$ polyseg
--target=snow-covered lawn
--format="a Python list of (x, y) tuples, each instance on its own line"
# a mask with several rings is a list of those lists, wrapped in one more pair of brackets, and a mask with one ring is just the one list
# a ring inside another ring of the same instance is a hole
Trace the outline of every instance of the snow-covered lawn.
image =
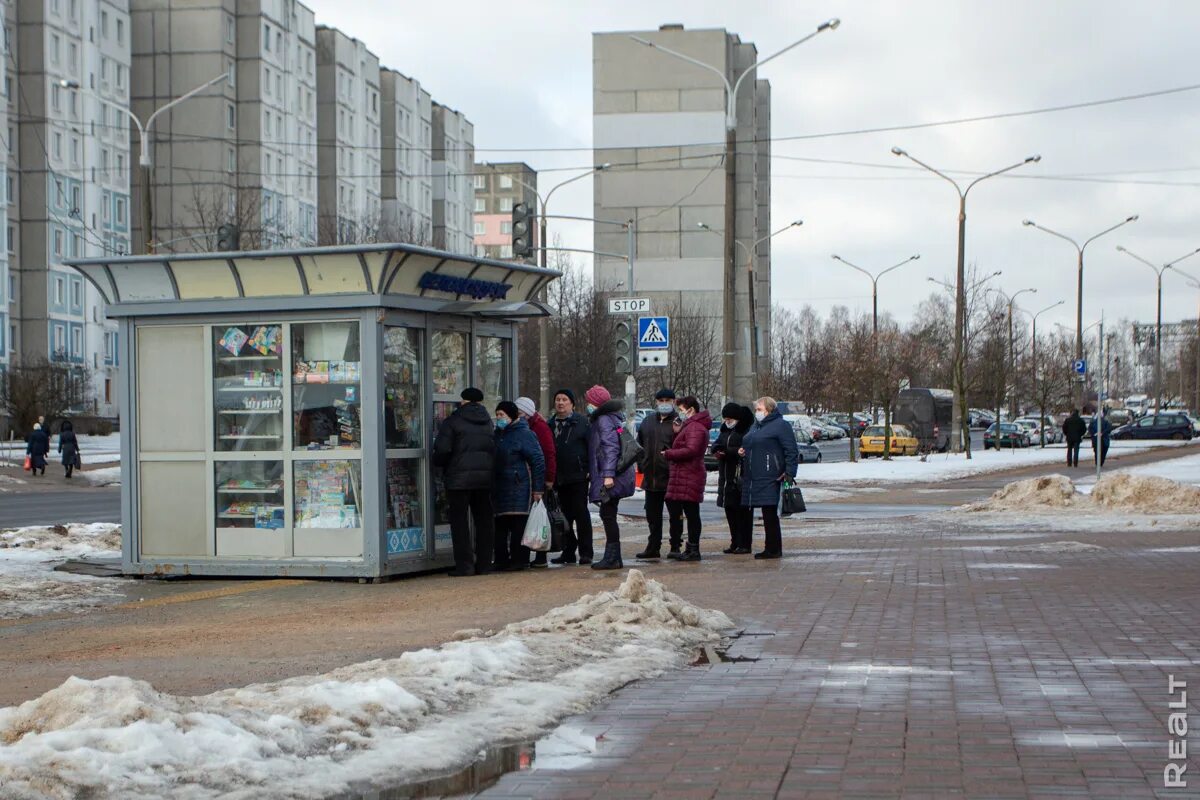
[(0, 618), (13, 618), (82, 610), (114, 602), (121, 597), (116, 580), (53, 571), (54, 567), (71, 558), (87, 556), (119, 556), (121, 526), (107, 523), (93, 523), (48, 527), (33, 527), (0, 531)]
[(714, 642), (733, 624), (723, 613), (695, 607), (633, 569), (618, 590), (591, 595), (495, 633), (467, 630), (443, 646), (345, 667), (329, 673), (187, 697), (161, 693), (145, 682), (115, 676), (92, 681), (73, 678), (36, 699), (0, 712), (0, 780), (11, 797), (229, 798), (320, 797), (385, 788), (467, 765), (489, 744), (538, 737), (565, 716), (585, 710), (622, 685), (686, 665), (697, 647)]
[(114, 466), (88, 470), (86, 467), (74, 474), (93, 485), (105, 486), (114, 485), (120, 485), (121, 479), (121, 466)]

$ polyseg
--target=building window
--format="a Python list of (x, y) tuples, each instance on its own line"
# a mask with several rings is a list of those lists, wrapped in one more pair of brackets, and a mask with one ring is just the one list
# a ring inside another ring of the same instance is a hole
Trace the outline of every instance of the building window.
[(117, 64), (115, 69), (116, 75), (116, 84), (118, 88), (124, 88), (125, 82), (125, 68), (123, 65)]
[(486, 213), (486, 198), (476, 198), (474, 202), (474, 211), (477, 213)]
[(115, 211), (116, 222), (123, 225), (126, 221), (126, 200), (123, 198), (116, 198)]
[(82, 299), (81, 295), (82, 291), (82, 286), (80, 282), (72, 280), (70, 289), (71, 299), (71, 304), (72, 308), (76, 308), (80, 307), (82, 303)]
[(14, 203), (15, 195), (15, 182), (13, 176), (6, 176), (6, 200), (8, 204)]
[(511, 235), (512, 231), (512, 225), (511, 221), (504, 221), (500, 223), (500, 230), (501, 234), (507, 235)]
[(116, 162), (117, 172), (116, 179), (119, 181), (123, 181), (125, 174), (125, 155), (119, 152), (116, 157)]
[(486, 223), (477, 220), (474, 224), (474, 235), (485, 235), (487, 231)]
[(235, 23), (233, 17), (229, 16), (225, 16), (225, 37), (226, 43), (231, 44), (235, 43)]
[(82, 330), (78, 328), (72, 328), (71, 335), (71, 355), (74, 357), (78, 357), (82, 355)]
[(227, 103), (227, 125), (228, 129), (233, 130), (236, 128), (236, 106), (232, 103)]
[(51, 63), (58, 66), (60, 59), (61, 39), (56, 33), (51, 35), (50, 49)]
[[(61, 258), (63, 254), (64, 238), (63, 232), (56, 228), (53, 233), (53, 253), (56, 257)], [(59, 293), (60, 298), (58, 302), (61, 302), (61, 290)]]
[(69, 70), (73, 73), (77, 70), (78, 64), (78, 46), (73, 42), (69, 44), (68, 55), (69, 53), (68, 62)]
[(499, 212), (511, 212), (513, 205), (513, 199), (509, 197), (499, 198)]
[(14, 225), (7, 225), (7, 234), (6, 239), (8, 253), (13, 254), (15, 253), (16, 234)]
[(119, 44), (124, 44), (124, 21), (121, 19), (117, 19), (115, 23), (116, 39)]
[(473, 179), (473, 185), (476, 190), (481, 190), (486, 189), (487, 185), (486, 175), (475, 175)]
[(512, 258), (513, 254), (513, 249), (511, 245), (502, 245), (500, 248), (500, 258), (507, 259)]
[(513, 186), (513, 180), (512, 176), (508, 175), (501, 175), (499, 180), (500, 182), (500, 188), (505, 189), (511, 189)]
[(51, 108), (56, 111), (61, 111), (61, 94), (59, 85), (56, 84), (52, 86), (51, 97)]
[(65, 334), (63, 326), (59, 325), (54, 325), (54, 349), (57, 354), (62, 354), (65, 350)]
[(54, 282), (55, 290), (55, 303), (60, 306), (63, 305), (65, 297), (64, 295), (65, 291), (64, 281), (62, 277), (56, 277)]
[(109, 17), (107, 11), (101, 11), (101, 38), (108, 38), (108, 27)]
[(81, 191), (79, 185), (73, 185), (71, 189), (71, 207), (70, 212), (74, 215), (78, 216), (81, 208)]
[(236, 172), (236, 161), (235, 150), (232, 148), (228, 148), (227, 153), (227, 170), (231, 173)]
[(263, 32), (263, 47), (266, 52), (270, 52), (271, 48), (271, 30), (268, 24), (264, 23)]

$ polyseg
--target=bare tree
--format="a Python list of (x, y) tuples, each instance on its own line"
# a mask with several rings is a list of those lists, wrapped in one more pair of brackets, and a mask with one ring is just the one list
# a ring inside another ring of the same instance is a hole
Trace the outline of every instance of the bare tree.
[[(191, 186), (192, 194), (184, 209), (194, 224), (174, 227), (162, 248), (172, 251), (190, 250), (212, 252), (218, 249), (218, 228), (222, 225), (231, 224), (237, 227), (240, 237), (239, 250), (260, 250), (264, 241), (263, 209), (261, 191), (256, 188), (239, 188), (208, 182), (192, 181)], [(185, 237), (183, 241), (173, 242), (169, 239)]]
[(40, 416), (51, 422), (65, 416), (70, 410), (83, 406), (91, 385), (91, 372), (88, 367), (44, 359), (26, 359), (0, 374), (0, 404), (10, 419), (12, 425), (20, 434), (28, 434)]

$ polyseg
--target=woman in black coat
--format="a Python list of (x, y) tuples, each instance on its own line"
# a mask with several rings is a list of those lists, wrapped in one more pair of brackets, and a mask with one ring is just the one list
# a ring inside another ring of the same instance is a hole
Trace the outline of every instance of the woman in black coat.
[(63, 422), (61, 426), (59, 436), (58, 451), (61, 455), (61, 461), (65, 469), (65, 478), (71, 478), (74, 469), (80, 467), (80, 453), (77, 438), (74, 432), (72, 423), (68, 420)]
[(50, 448), (50, 441), (47, 432), (43, 429), (41, 424), (35, 423), (34, 428), (28, 439), (27, 450), (31, 463), (31, 471), (32, 475), (45, 474), (46, 458)]
[(718, 461), (719, 476), (717, 505), (724, 509), (730, 531), (731, 544), (723, 553), (744, 555), (751, 553), (753, 510), (741, 503), (743, 458), (738, 452), (742, 445), (743, 437), (755, 421), (750, 408), (733, 403), (727, 403), (722, 410), (723, 424), (712, 450)]

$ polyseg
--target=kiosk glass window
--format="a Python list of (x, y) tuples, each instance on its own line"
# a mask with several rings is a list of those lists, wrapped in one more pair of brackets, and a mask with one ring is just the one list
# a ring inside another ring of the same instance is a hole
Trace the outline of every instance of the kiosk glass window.
[(217, 528), (281, 529), (285, 527), (283, 467), (282, 461), (215, 461), (215, 480)]
[[(433, 414), (431, 422), (435, 438), (441, 422), (454, 412), (461, 402), (460, 393), (467, 387), (469, 363), (469, 334), (465, 332), (440, 330), (433, 332), (431, 338), (431, 373), (433, 388)], [(449, 532), (448, 502), (442, 481), (435, 475), (433, 483), (434, 505), (435, 551), (450, 550), (451, 544)], [(485, 393), (485, 401), (497, 402), (498, 397), (488, 397)]]
[(361, 512), (361, 469), (358, 460), (330, 460), (312, 461), (298, 460), (293, 462), (293, 507), (295, 528), (342, 529), (353, 529), (362, 527)]
[(361, 448), (361, 371), (359, 325), (356, 321), (292, 324), (293, 397), (292, 406), (294, 420), (293, 447), (298, 450), (357, 449)]
[(422, 374), (423, 370), (422, 343), (422, 334), (420, 330), (398, 327), (387, 327), (384, 333), (384, 422), (385, 442), (388, 449), (424, 448), (423, 431)]
[(243, 451), (280, 451), (283, 447), (283, 335), (281, 325), (249, 325), (215, 326), (212, 332), (213, 348), (214, 408), (215, 434), (214, 449), (220, 452)]
[(476, 371), (478, 386), (484, 393), (485, 398), (498, 400), (508, 398), (510, 394), (508, 382), (510, 357), (510, 340), (497, 337), (482, 336), (477, 338), (476, 355)]
[(427, 545), (424, 525), (423, 478), (422, 460), (415, 458), (389, 458), (386, 462), (387, 501), (386, 512), (387, 556), (425, 555)]

